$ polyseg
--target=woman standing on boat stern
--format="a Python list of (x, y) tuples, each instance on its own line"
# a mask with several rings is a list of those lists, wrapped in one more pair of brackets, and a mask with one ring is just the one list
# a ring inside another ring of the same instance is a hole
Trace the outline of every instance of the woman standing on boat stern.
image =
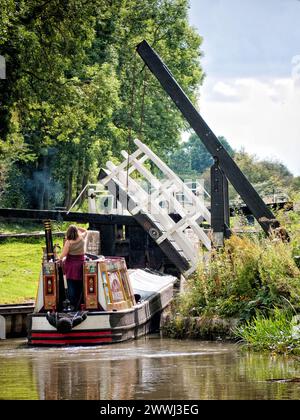
[(77, 310), (81, 302), (83, 287), (83, 269), (85, 246), (85, 241), (87, 234), (87, 230), (83, 228), (74, 225), (70, 225), (67, 231), (64, 246), (60, 258), (61, 262), (65, 258), (63, 262), (63, 270), (67, 280), (69, 298), (72, 306)]

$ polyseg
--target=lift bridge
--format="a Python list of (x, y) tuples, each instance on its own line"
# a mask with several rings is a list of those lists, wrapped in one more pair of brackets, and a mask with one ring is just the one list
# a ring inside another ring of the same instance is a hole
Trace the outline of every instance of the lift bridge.
[[(113, 198), (117, 212), (129, 212), (154, 241), (182, 273), (188, 275), (195, 271), (199, 257), (199, 245), (211, 250), (211, 240), (201, 225), (204, 222), (211, 223), (211, 215), (204, 203), (203, 196), (208, 193), (203, 189), (196, 195), (152, 150), (136, 138), (134, 142), (137, 148), (135, 152), (129, 155), (123, 150), (122, 154), (124, 159), (120, 165), (116, 166), (111, 161), (107, 162), (105, 169), (101, 169), (99, 179), (102, 185), (107, 187)], [(96, 190), (90, 188), (88, 192), (89, 200), (89, 212), (96, 212)], [(176, 220), (170, 216), (174, 213), (180, 217)], [(154, 173), (160, 174), (155, 177)], [(152, 168), (151, 173), (148, 167)]]

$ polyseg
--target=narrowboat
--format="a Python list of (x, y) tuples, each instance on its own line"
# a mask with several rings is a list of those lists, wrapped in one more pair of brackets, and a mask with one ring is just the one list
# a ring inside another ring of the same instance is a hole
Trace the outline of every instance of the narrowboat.
[(170, 303), (173, 297), (174, 285), (178, 281), (176, 277), (159, 273), (146, 269), (127, 269), (125, 258), (119, 257), (107, 257), (87, 254), (83, 266), (83, 279), (82, 302), (79, 309), (75, 311), (69, 304), (67, 297), (66, 283), (62, 271), (60, 263), (55, 259), (43, 258), (42, 267), (34, 312), (28, 316), (28, 344), (33, 346), (88, 345), (108, 344), (138, 338), (153, 331), (159, 327), (160, 316), (162, 312)]

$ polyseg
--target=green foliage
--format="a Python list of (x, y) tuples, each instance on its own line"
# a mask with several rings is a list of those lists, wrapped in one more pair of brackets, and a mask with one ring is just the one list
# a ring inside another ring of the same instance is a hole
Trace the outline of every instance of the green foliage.
[(295, 261), (298, 268), (300, 268), (300, 208), (299, 206), (300, 202), (300, 193), (294, 192), (291, 196), (291, 201), (294, 205), (295, 211), (285, 211), (285, 209), (282, 209), (276, 212), (276, 217), (280, 224), (286, 228), (290, 237), (290, 243), (293, 257)]
[(42, 228), (41, 222), (31, 221), (17, 220), (19, 221), (9, 221), (11, 222), (4, 221), (6, 222), (2, 221), (0, 223), (0, 233), (25, 233), (23, 232), (29, 233), (34, 232), (43, 231), (43, 226)]
[(267, 242), (263, 252), (260, 257), (260, 262), (258, 266), (259, 272), (259, 276), (261, 281), (262, 287), (267, 287), (271, 298), (275, 300), (279, 297), (284, 297), (290, 300), (292, 304), (299, 304), (300, 296), (299, 281), (300, 279), (299, 270), (296, 265), (293, 256), (292, 247), (280, 241), (276, 242), (278, 243)]
[(298, 176), (294, 178), (293, 181), (292, 186), (292, 190), (293, 192), (297, 191), (300, 192), (300, 176)]
[(270, 351), (274, 353), (293, 354), (300, 354), (300, 347), (299, 334), (295, 333), (295, 327), (297, 327), (297, 321), (290, 310), (280, 310), (279, 308), (275, 308), (268, 318), (259, 313), (253, 320), (247, 322), (246, 324), (238, 327), (234, 330), (236, 336), (240, 338), (252, 349), (258, 351)]
[[(286, 166), (281, 163), (281, 162), (264, 159), (260, 160), (254, 155), (249, 154), (242, 150), (242, 151), (235, 153), (235, 159), (236, 163), (261, 196), (270, 195), (274, 193), (289, 193), (294, 181), (293, 176)], [(231, 196), (235, 195), (231, 189)]]
[(189, 278), (182, 293), (177, 296), (163, 329), (167, 336), (179, 338), (215, 338), (219, 336), (233, 339), (240, 336), (251, 348), (260, 350), (265, 349), (280, 353), (295, 353), (300, 354), (299, 333), (295, 334), (294, 328), (299, 322), (298, 315), (291, 320), (292, 316), (300, 312), (300, 231), (299, 227), (300, 215), (296, 212), (291, 211), (287, 212), (279, 211), (280, 221), (290, 235), (290, 242), (283, 242), (276, 237), (275, 232), (270, 238), (256, 237), (243, 237), (233, 236), (225, 242), (224, 248), (215, 250), (200, 263), (196, 274)]
[[(274, 193), (284, 193), (289, 196), (300, 190), (298, 178), (293, 176), (285, 165), (280, 162), (266, 159), (260, 160), (254, 155), (252, 155), (242, 150), (238, 152), (233, 150), (226, 139), (220, 135), (219, 140), (227, 151), (234, 159), (236, 163), (257, 191), (262, 197), (271, 196), (272, 199)], [(192, 134), (187, 141), (182, 143), (174, 150), (168, 154), (168, 163), (171, 168), (183, 178), (194, 177), (201, 175), (204, 181), (205, 189), (210, 190), (210, 168), (213, 163), (213, 158), (207, 150), (202, 142), (196, 134)], [(237, 193), (230, 184), (229, 187), (230, 199), (237, 199)]]
[[(181, 144), (176, 150), (169, 154), (168, 158), (168, 162), (171, 168), (182, 177), (191, 176), (199, 176), (213, 164), (213, 159), (210, 153), (209, 153), (200, 139), (196, 134), (192, 134), (187, 141)], [(234, 152), (226, 139), (222, 135), (218, 139), (231, 156), (233, 156)]]
[[(234, 151), (234, 160), (258, 193), (265, 199), (273, 199), (274, 194), (284, 194), (291, 198), (296, 192), (300, 193), (300, 189), (298, 185), (297, 177), (293, 177), (293, 176), (285, 165), (277, 161), (265, 159), (261, 160), (256, 156), (243, 151)], [(205, 187), (209, 191), (210, 189), (210, 172), (208, 168), (202, 175)], [(229, 186), (229, 195), (231, 200), (240, 199), (237, 193), (230, 183)]]
[[(6, 192), (13, 183), (11, 167), (17, 168), (23, 174), (24, 192), (32, 208), (49, 208), (56, 205), (68, 207), (86, 184), (95, 181), (99, 168), (112, 156), (119, 156), (120, 149), (128, 149), (128, 132), (130, 127), (132, 137), (140, 136), (156, 151), (161, 153), (175, 146), (185, 125), (176, 107), (171, 104), (165, 93), (135, 53), (135, 46), (145, 38), (162, 56), (193, 101), (204, 76), (199, 63), (201, 39), (188, 24), (188, 0), (123, 0), (116, 2), (108, 2), (104, 0), (70, 0), (66, 2), (35, 0), (16, 2), (8, 0), (0, 9), (0, 54), (5, 57), (7, 65), (7, 79), (0, 81), (0, 151), (1, 155), (0, 178), (0, 194), (2, 190), (7, 194), (1, 206), (11, 197), (10, 206), (19, 206), (20, 197), (13, 197)], [(135, 89), (132, 105), (133, 85)]]
[(0, 202), (1, 206), (6, 207), (12, 207), (25, 208), (28, 206), (28, 202), (25, 191), (25, 181), (22, 175), (23, 175), (19, 167), (15, 164), (11, 164), (7, 170), (6, 181), (6, 185), (0, 197)]
[(294, 260), (293, 243), (284, 243), (275, 239), (258, 239), (254, 240), (232, 236), (225, 244), (223, 249), (212, 253), (208, 264), (199, 264), (197, 275), (189, 280), (187, 290), (180, 296), (179, 309), (182, 314), (186, 316), (190, 314), (197, 315), (209, 314), (224, 317), (237, 317), (242, 320), (250, 319), (258, 310), (265, 314), (275, 307), (285, 307), (289, 303), (300, 311), (300, 272)]

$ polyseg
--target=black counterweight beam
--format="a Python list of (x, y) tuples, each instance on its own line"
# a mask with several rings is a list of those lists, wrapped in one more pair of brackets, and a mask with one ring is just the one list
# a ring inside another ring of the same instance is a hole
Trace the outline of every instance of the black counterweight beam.
[(219, 165), (224, 172), (226, 176), (243, 200), (246, 203), (253, 215), (260, 224), (266, 233), (270, 233), (270, 228), (275, 228), (279, 226), (279, 222), (275, 218), (262, 199), (239, 168), (201, 116), (173, 76), (171, 72), (159, 56), (146, 41), (142, 41), (136, 48), (138, 53), (148, 67), (158, 80), (163, 88), (168, 94), (204, 144), (210, 154), (218, 159)]

